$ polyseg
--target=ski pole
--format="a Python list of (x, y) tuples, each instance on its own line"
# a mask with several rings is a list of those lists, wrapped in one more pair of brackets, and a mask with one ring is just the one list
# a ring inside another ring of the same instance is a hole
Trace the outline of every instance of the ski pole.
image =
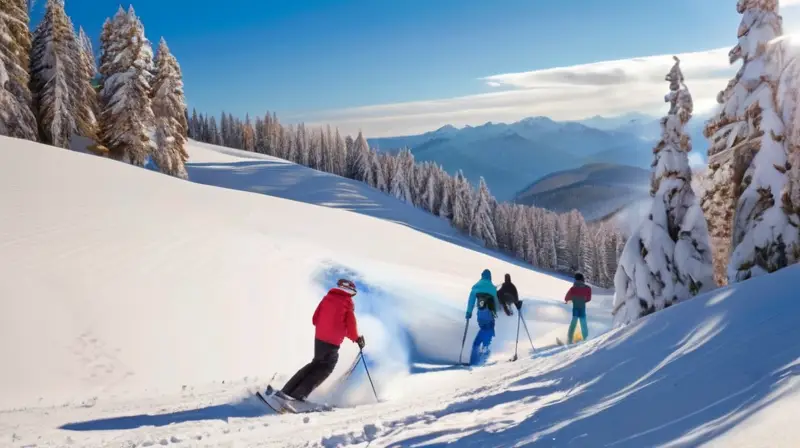
[(363, 349), (360, 349), (361, 361), (362, 361), (367, 375), (369, 380), (375, 397), (377, 402), (379, 402), (379, 400), (376, 392), (375, 387), (368, 369), (363, 353)]
[(535, 352), (535, 348), (532, 342), (532, 339), (528, 330), (526, 322), (523, 320), (522, 319), (522, 323), (528, 336), (532, 348)]
[(468, 319), (467, 318), (465, 328), (462, 340), (462, 345), (460, 354), (459, 359), (459, 364), (462, 364), (463, 352), (467, 335), (470, 320)]
[(522, 320), (522, 315), (521, 310), (518, 310), (519, 317), (518, 318), (518, 323), (515, 348), (515, 353), (513, 358), (512, 361), (516, 361), (518, 358), (518, 348), (520, 329), (520, 323)]

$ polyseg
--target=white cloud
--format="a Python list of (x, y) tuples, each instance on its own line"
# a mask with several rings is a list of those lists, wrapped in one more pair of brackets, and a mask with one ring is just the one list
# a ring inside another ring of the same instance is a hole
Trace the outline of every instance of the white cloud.
[[(313, 113), (294, 118), (312, 123), (329, 123), (337, 126), (344, 132), (352, 134), (362, 130), (370, 137), (405, 135), (425, 132), (447, 124), (458, 126), (482, 124), (488, 122), (512, 122), (526, 117), (542, 115), (558, 120), (575, 120), (597, 115), (612, 116), (635, 111), (660, 116), (668, 110), (663, 98), (668, 91), (668, 86), (664, 78), (673, 63), (672, 55), (658, 55), (577, 65), (524, 72), (493, 75), (481, 79), (487, 92), (462, 97), (369, 106)], [(729, 47), (696, 52), (678, 54), (688, 87), (694, 98), (696, 114), (710, 111), (716, 104), (716, 94), (724, 88), (739, 67), (729, 65), (728, 55)], [(781, 6), (800, 5), (800, 0), (782, 0)], [(786, 33), (792, 32), (784, 23)]]
[[(360, 128), (370, 137), (410, 134), (427, 131), (448, 124), (459, 126), (483, 124), (488, 121), (511, 122), (525, 117), (543, 115), (558, 120), (580, 119), (595, 115), (611, 116), (636, 111), (658, 115), (663, 114), (668, 109), (662, 98), (668, 91), (668, 85), (664, 78), (673, 63), (672, 55), (661, 55), (621, 60), (607, 61), (526, 72), (495, 75), (482, 79), (488, 88), (497, 91), (453, 98), (369, 106), (315, 113), (302, 117), (304, 121), (334, 124), (347, 133), (356, 133)], [(729, 66), (727, 55), (729, 49), (725, 48), (678, 55), (698, 113), (714, 107), (716, 94), (724, 87), (737, 68)]]

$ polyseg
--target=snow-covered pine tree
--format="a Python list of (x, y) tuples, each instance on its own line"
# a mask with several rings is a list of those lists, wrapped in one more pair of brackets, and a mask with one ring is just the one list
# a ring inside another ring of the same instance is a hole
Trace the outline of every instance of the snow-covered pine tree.
[(373, 172), (374, 188), (375, 188), (383, 192), (388, 192), (389, 190), (384, 173), (384, 167), (381, 161), (379, 154), (375, 151), (371, 151), (371, 164)]
[(438, 216), (452, 221), (453, 217), (454, 180), (449, 174), (442, 169), (439, 171), (440, 181), (439, 180), (440, 188), (439, 205)]
[(460, 169), (456, 174), (453, 185), (452, 204), (452, 222), (453, 226), (460, 230), (465, 231), (469, 230), (470, 218), (469, 210), (471, 207), (472, 199), (469, 190), (469, 185)]
[(182, 73), (177, 60), (171, 52), (165, 40), (161, 38), (155, 62), (155, 68), (156, 74), (153, 82), (152, 99), (152, 108), (156, 122), (155, 142), (157, 146), (153, 152), (153, 159), (163, 173), (187, 180), (188, 176), (185, 167), (185, 163), (189, 157), (186, 147), (186, 140), (184, 136), (188, 125), (185, 121), (184, 111), (186, 107), (183, 85)]
[[(791, 46), (787, 52), (787, 64), (780, 81), (778, 94), (779, 106), (785, 126), (785, 143), (789, 168), (786, 174), (787, 181), (782, 194), (782, 205), (787, 214), (791, 226), (800, 229), (800, 50), (795, 46)], [(787, 256), (789, 264), (797, 263), (800, 259), (800, 241), (792, 243), (787, 241)]]
[(374, 184), (372, 172), (370, 149), (366, 139), (361, 131), (359, 133), (353, 145), (354, 158), (354, 179), (370, 185)]
[(254, 151), (258, 153), (262, 154), (266, 153), (266, 129), (264, 120), (260, 116), (256, 116), (254, 127), (254, 144), (255, 146)]
[(483, 177), (480, 177), (479, 186), (474, 207), (473, 218), (470, 228), (470, 235), (482, 240), (487, 248), (498, 248), (497, 237), (492, 219), (492, 205), (491, 207), (492, 198), (487, 185)]
[(402, 158), (398, 156), (395, 161), (394, 167), (395, 169), (392, 178), (392, 182), (390, 188), (390, 194), (404, 202), (411, 204), (412, 199), (406, 171), (406, 165), (402, 162)]
[(691, 117), (693, 104), (679, 65), (679, 60), (675, 57), (675, 63), (666, 78), (670, 85), (670, 93), (664, 97), (670, 104), (669, 113), (661, 120), (662, 138), (654, 149), (654, 159), (651, 177), (651, 195), (653, 199), (649, 215), (634, 232), (625, 247), (615, 278), (614, 320), (616, 325), (625, 324), (709, 289), (713, 286), (712, 260), (706, 223), (691, 187), (691, 172), (688, 161), (688, 154), (691, 150), (691, 140), (683, 129)]
[(131, 6), (127, 13), (121, 8), (101, 37), (101, 43), (103, 56), (100, 71), (101, 76), (100, 109), (101, 138), (113, 157), (138, 166), (143, 166), (152, 149), (153, 143), (150, 137), (153, 133), (154, 117), (151, 106), (150, 96), (153, 65), (153, 53), (149, 42), (145, 37), (144, 28)]
[(788, 218), (778, 198), (787, 183), (787, 151), (785, 139), (785, 125), (777, 103), (778, 83), (785, 66), (785, 42), (781, 42), (782, 26), (777, 0), (738, 0), (736, 9), (743, 16), (738, 31), (738, 43), (729, 53), (731, 63), (743, 60), (741, 68), (717, 99), (721, 106), (719, 114), (710, 121), (704, 133), (711, 141), (709, 152), (708, 187), (703, 202), (715, 248), (715, 272), (719, 283), (739, 281), (782, 268), (788, 264), (787, 239), (797, 239), (796, 229), (788, 230)]
[(29, 60), (31, 45), (31, 34), (29, 30), (29, 23), (30, 19), (26, 0), (1, 0), (0, 5), (0, 35), (2, 39), (0, 46), (0, 135), (36, 141), (38, 140), (37, 122), (32, 107), (32, 97), (29, 87), (30, 76), (29, 71)]
[(515, 252), (517, 256), (537, 267), (541, 267), (539, 248), (537, 242), (537, 234), (541, 233), (542, 229), (537, 226), (536, 208), (515, 205), (514, 234), (516, 248)]
[(242, 145), (244, 150), (252, 152), (255, 151), (255, 131), (248, 112), (247, 112), (244, 122), (242, 126), (243, 134), (243, 138)]
[(345, 140), (342, 137), (338, 128), (336, 128), (334, 138), (332, 152), (333, 150), (333, 156), (335, 160), (335, 174), (341, 176), (346, 176), (347, 170), (347, 152)]
[(431, 164), (429, 167), (429, 171), (427, 177), (426, 185), (422, 200), (424, 205), (424, 209), (431, 213), (431, 214), (438, 215), (438, 210), (437, 206), (438, 198), (438, 187), (437, 182), (438, 180), (436, 168)]
[[(78, 118), (83, 116), (81, 98), (84, 93), (81, 80), (84, 76), (80, 51), (73, 26), (65, 11), (63, 0), (47, 0), (44, 16), (33, 35), (31, 54), (31, 75), (30, 86), (33, 97), (32, 105), (37, 118), (41, 139), (44, 143), (63, 148), (69, 148), (72, 136), (79, 133)], [(88, 128), (88, 122), (83, 127)]]
[(581, 251), (580, 263), (577, 268), (584, 276), (587, 281), (597, 284), (598, 280), (596, 267), (597, 257), (597, 234), (591, 229), (581, 220), (583, 224), (580, 229), (580, 243)]
[(358, 155), (355, 150), (355, 141), (349, 134), (345, 138), (346, 166), (346, 170), (345, 177), (352, 179), (356, 179), (357, 175)]
[(210, 120), (208, 122), (208, 133), (207, 142), (216, 145), (222, 145), (222, 140), (221, 135), (215, 117), (211, 116)]
[(738, 9), (743, 16), (739, 31), (739, 44), (746, 67), (739, 82), (748, 88), (743, 99), (744, 116), (748, 126), (736, 134), (743, 139), (742, 145), (749, 146), (754, 153), (745, 167), (744, 175), (736, 190), (742, 192), (737, 201), (732, 230), (732, 252), (727, 274), (729, 282), (737, 282), (778, 270), (788, 265), (788, 249), (797, 241), (797, 228), (789, 224), (787, 212), (783, 207), (781, 196), (787, 183), (787, 154), (785, 138), (785, 127), (776, 97), (780, 75), (785, 67), (785, 41), (774, 41), (782, 35), (782, 19), (779, 13), (777, 0), (739, 0)]
[(531, 232), (535, 233), (537, 228), (542, 228), (542, 244), (538, 247), (539, 251), (539, 260), (543, 268), (550, 269), (556, 269), (558, 265), (556, 246), (557, 234), (557, 215), (549, 212), (544, 212), (541, 217), (542, 226), (533, 228)]
[(80, 98), (80, 110), (78, 120), (78, 127), (81, 135), (97, 141), (98, 135), (98, 123), (99, 107), (97, 93), (93, 85), (93, 81), (97, 74), (97, 69), (95, 61), (93, 47), (91, 41), (82, 28), (79, 28), (79, 32), (77, 42), (79, 49), (81, 72), (81, 76), (79, 82), (81, 91)]
[(190, 120), (190, 133), (189, 138), (196, 140), (201, 140), (201, 132), (199, 128), (198, 115), (196, 109), (193, 108), (192, 114)]
[(510, 222), (512, 218), (511, 214), (512, 206), (507, 203), (497, 205), (494, 210), (492, 221), (494, 227), (497, 240), (497, 246), (499, 250), (513, 253), (513, 251), (510, 239)]
[[(577, 259), (572, 252), (573, 247), (570, 243), (570, 223), (568, 215), (555, 215), (556, 225), (555, 243), (557, 264), (556, 265), (556, 270), (566, 274), (571, 274), (578, 268)], [(578, 249), (577, 243), (573, 249)]]
[(301, 122), (297, 127), (296, 135), (295, 140), (295, 149), (297, 153), (297, 156), (294, 162), (308, 167), (310, 158), (309, 152), (308, 137), (307, 139), (305, 124)]

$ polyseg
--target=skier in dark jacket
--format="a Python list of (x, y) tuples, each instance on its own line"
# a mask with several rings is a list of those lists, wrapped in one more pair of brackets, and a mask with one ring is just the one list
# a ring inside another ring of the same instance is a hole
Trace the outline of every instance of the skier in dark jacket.
[(518, 293), (516, 287), (511, 281), (510, 274), (505, 274), (505, 280), (501, 287), (497, 292), (498, 298), (505, 312), (509, 316), (513, 316), (513, 311), (511, 308), (512, 303), (520, 311), (523, 303), (519, 299)]
[(357, 325), (352, 297), (357, 293), (355, 284), (351, 281), (342, 279), (337, 282), (337, 286), (329, 291), (319, 304), (313, 316), (312, 321), (316, 328), (315, 333), (315, 342), (314, 357), (312, 361), (297, 372), (276, 395), (286, 398), (304, 401), (308, 395), (330, 376), (338, 361), (338, 350), (345, 337), (358, 344), (362, 350), (365, 345), (364, 337), (358, 334)]
[(588, 327), (586, 317), (586, 304), (591, 301), (592, 293), (591, 287), (584, 282), (584, 276), (580, 273), (576, 273), (574, 277), (575, 281), (573, 285), (567, 293), (565, 297), (565, 303), (572, 302), (573, 306), (573, 317), (568, 332), (568, 343), (572, 345), (574, 332), (579, 321), (584, 340), (588, 339)]

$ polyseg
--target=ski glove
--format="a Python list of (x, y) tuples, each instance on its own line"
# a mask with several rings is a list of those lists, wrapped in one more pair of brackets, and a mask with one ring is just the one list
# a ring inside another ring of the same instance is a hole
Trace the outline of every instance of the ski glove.
[(517, 309), (520, 310), (521, 310), (522, 306), (522, 302), (520, 301), (519, 300), (516, 304)]
[(469, 312), (467, 312), (466, 315), (466, 319), (469, 320), (471, 319), (472, 314)]
[(363, 336), (359, 336), (356, 342), (361, 350), (362, 349), (365, 347), (365, 340)]

